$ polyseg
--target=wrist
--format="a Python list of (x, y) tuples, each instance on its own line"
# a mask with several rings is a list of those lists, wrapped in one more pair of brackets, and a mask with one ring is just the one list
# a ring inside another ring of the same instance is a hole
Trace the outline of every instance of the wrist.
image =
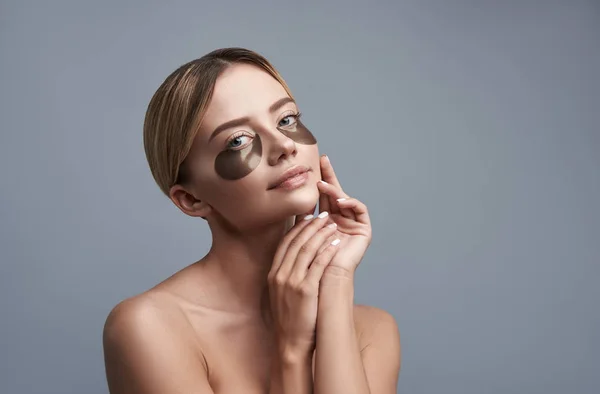
[(294, 343), (284, 340), (282, 341), (278, 341), (276, 351), (276, 359), (283, 365), (290, 366), (299, 365), (312, 362), (312, 356), (315, 346), (314, 342), (306, 343)]
[(279, 345), (275, 349), (275, 353), (272, 358), (271, 362), (270, 385), (269, 393), (277, 394), (298, 393), (312, 393), (313, 384), (312, 365), (312, 351), (308, 352), (304, 349), (293, 346)]
[(337, 266), (330, 265), (325, 268), (321, 281), (337, 283), (337, 282), (342, 283), (349, 282), (353, 283), (356, 267), (352, 268), (348, 268)]
[[(324, 316), (320, 313), (328, 314), (331, 309), (340, 312), (347, 309), (352, 309), (354, 304), (354, 283), (353, 278), (347, 276), (333, 275), (327, 278), (323, 277), (321, 280), (319, 288), (318, 316)], [(320, 321), (317, 318), (317, 323)]]

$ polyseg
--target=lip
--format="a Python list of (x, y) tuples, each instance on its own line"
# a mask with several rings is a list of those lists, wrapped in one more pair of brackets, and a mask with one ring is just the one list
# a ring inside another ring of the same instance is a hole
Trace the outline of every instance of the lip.
[(283, 182), (296, 176), (310, 171), (310, 168), (305, 166), (297, 165), (292, 167), (285, 171), (282, 175), (278, 177), (276, 181), (269, 186), (268, 190), (274, 189), (281, 185)]

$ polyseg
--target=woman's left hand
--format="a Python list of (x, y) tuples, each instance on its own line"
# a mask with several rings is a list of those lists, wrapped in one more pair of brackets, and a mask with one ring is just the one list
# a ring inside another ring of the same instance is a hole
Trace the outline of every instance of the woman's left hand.
[(337, 230), (332, 238), (338, 237), (341, 242), (335, 256), (326, 269), (324, 276), (332, 275), (353, 278), (354, 272), (361, 261), (372, 239), (372, 233), (370, 219), (366, 205), (354, 198), (349, 197), (342, 189), (331, 164), (327, 156), (321, 156), (320, 161), (322, 181), (318, 181), (318, 188), (321, 194), (319, 201), (319, 212), (327, 211), (332, 219), (337, 225)]

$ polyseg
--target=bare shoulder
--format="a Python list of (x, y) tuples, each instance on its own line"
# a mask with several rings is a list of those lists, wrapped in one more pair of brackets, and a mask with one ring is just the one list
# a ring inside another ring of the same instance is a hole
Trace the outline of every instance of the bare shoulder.
[(382, 331), (391, 335), (397, 333), (399, 335), (397, 322), (394, 316), (390, 313), (382, 309), (376, 307), (365, 305), (354, 305), (354, 311), (355, 325), (357, 329), (357, 333), (361, 333), (363, 338), (365, 339), (377, 333), (381, 333)]
[(391, 393), (396, 391), (401, 365), (401, 354), (400, 335), (397, 322), (393, 315), (382, 309), (364, 305), (354, 305), (355, 322), (363, 363), (371, 388), (371, 392)]
[(105, 322), (103, 333), (103, 340), (105, 351), (118, 350), (120, 345), (126, 344), (129, 349), (136, 349), (136, 344), (142, 350), (162, 347), (163, 344), (171, 346), (179, 345), (189, 349), (194, 349), (194, 336), (186, 317), (176, 302), (166, 295), (159, 292), (149, 291), (148, 292), (132, 297), (121, 302), (112, 309)]
[[(178, 392), (208, 390), (208, 383), (205, 375), (198, 373), (205, 369), (203, 359), (194, 346), (185, 317), (175, 304), (166, 297), (148, 292), (123, 301), (113, 308), (106, 320), (103, 332), (103, 343), (106, 372), (110, 393), (139, 392), (149, 393), (160, 392)], [(166, 375), (177, 379), (165, 379)]]
[(119, 340), (127, 336), (144, 336), (157, 330), (163, 331), (165, 330), (169, 331), (177, 328), (178, 324), (182, 323), (180, 314), (176, 305), (164, 297), (147, 292), (142, 294), (129, 298), (119, 303), (112, 309), (107, 318), (105, 323), (103, 335), (104, 340)]

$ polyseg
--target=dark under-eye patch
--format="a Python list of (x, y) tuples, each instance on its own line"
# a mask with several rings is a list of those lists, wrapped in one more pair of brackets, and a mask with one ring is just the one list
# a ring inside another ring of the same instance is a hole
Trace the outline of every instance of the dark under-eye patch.
[(308, 145), (312, 145), (317, 143), (316, 139), (313, 135), (302, 123), (299, 118), (292, 127), (288, 128), (277, 128), (280, 132), (296, 142), (301, 144)]
[[(246, 176), (256, 169), (260, 163), (262, 156), (262, 143), (259, 135), (255, 134), (251, 143), (243, 149), (237, 150), (226, 150), (218, 154), (215, 160), (215, 170), (220, 177), (227, 180), (237, 180)], [(306, 145), (312, 145), (317, 143), (316, 139), (310, 131), (297, 119), (295, 124), (287, 128), (277, 128), (280, 132), (289, 138), (298, 143)]]
[(215, 170), (219, 176), (227, 180), (237, 180), (242, 178), (251, 173), (260, 163), (262, 155), (262, 141), (257, 133), (253, 138), (252, 142), (248, 144), (245, 148), (238, 150), (226, 150), (217, 155), (215, 162)]

